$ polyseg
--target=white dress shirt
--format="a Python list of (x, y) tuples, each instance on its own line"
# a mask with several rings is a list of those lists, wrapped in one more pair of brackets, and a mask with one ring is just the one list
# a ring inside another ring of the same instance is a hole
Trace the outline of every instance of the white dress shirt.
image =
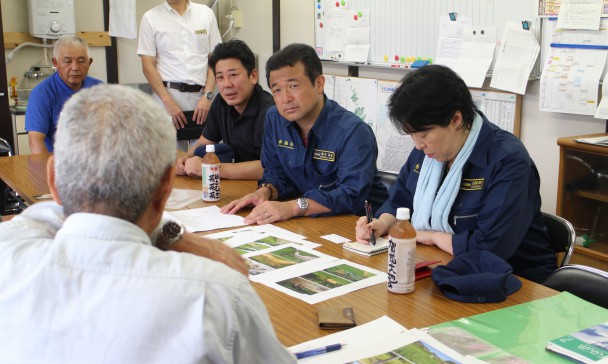
[(137, 226), (123, 220), (98, 214), (78, 213), (64, 219), (62, 208), (54, 203), (36, 203), (10, 221), (0, 223), (0, 362), (26, 363), (288, 363), (296, 360), (277, 340), (264, 305), (244, 276), (222, 264), (189, 254), (162, 251), (153, 246), (147, 234)]
[(163, 3), (146, 12), (142, 18), (140, 26), (138, 50), (138, 55), (152, 56), (156, 58), (156, 67), (163, 81), (179, 82), (204, 86), (206, 82), (208, 56), (217, 44), (222, 42), (215, 15), (211, 9), (204, 5), (190, 2), (186, 11), (182, 16), (163, 0)]

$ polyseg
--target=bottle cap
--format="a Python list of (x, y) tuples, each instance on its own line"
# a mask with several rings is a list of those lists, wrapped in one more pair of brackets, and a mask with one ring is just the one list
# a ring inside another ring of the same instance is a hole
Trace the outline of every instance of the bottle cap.
[(409, 208), (398, 208), (396, 214), (396, 218), (399, 220), (409, 220), (410, 216), (410, 213)]
[(215, 152), (215, 145), (211, 144), (210, 145), (206, 145), (206, 149), (205, 149), (207, 153), (211, 152)]

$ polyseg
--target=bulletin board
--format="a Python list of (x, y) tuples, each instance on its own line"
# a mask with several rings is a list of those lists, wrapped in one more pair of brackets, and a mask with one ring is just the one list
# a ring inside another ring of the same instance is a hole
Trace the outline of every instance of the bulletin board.
[[(392, 173), (398, 173), (414, 146), (413, 142), (410, 137), (399, 132), (392, 124), (388, 116), (388, 100), (398, 86), (400, 82), (367, 78), (345, 77), (330, 75), (325, 75), (325, 95), (356, 115), (371, 127), (376, 137), (378, 148), (377, 166), (380, 171)], [(474, 103), (486, 116), (493, 123), (519, 137), (520, 132), (522, 99), (521, 95), (499, 90), (492, 90), (470, 89)]]
[(497, 43), (501, 39), (503, 30), (506, 24), (512, 22), (520, 24), (525, 20), (530, 22), (532, 30), (538, 40), (540, 32), (535, 25), (538, 8), (534, 1), (526, 0), (332, 0), (316, 0), (314, 4), (315, 8), (315, 44), (317, 52), (322, 59), (340, 61), (344, 55), (339, 51), (328, 51), (326, 45), (330, 33), (344, 30), (333, 28), (331, 15), (338, 9), (345, 9), (352, 13), (353, 23), (364, 21), (370, 24), (370, 42), (369, 63), (373, 65), (385, 65), (397, 62), (395, 58), (408, 57), (434, 59), (439, 30), (440, 16), (446, 16), (452, 12), (459, 16), (471, 17), (473, 26), (497, 26)]

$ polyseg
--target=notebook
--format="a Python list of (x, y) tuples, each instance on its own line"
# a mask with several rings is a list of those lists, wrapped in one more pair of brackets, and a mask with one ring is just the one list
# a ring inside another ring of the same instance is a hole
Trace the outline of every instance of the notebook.
[(363, 244), (356, 242), (348, 242), (343, 244), (343, 248), (354, 252), (360, 254), (370, 256), (382, 253), (388, 250), (388, 239), (381, 237), (376, 237), (376, 245), (368, 244)]

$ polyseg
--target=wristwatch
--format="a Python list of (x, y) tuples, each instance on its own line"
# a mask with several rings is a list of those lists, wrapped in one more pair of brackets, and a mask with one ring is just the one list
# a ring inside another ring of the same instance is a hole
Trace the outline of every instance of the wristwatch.
[(297, 205), (300, 210), (298, 216), (304, 216), (308, 210), (309, 204), (308, 200), (305, 198), (298, 198), (297, 201)]
[(205, 92), (204, 90), (203, 93), (203, 94), (207, 99), (212, 100), (214, 97), (215, 96), (213, 92), (209, 91)]
[(172, 221), (168, 221), (161, 227), (159, 232), (156, 238), (156, 246), (162, 249), (166, 249), (172, 244), (181, 239), (185, 231), (184, 226), (176, 222)]

